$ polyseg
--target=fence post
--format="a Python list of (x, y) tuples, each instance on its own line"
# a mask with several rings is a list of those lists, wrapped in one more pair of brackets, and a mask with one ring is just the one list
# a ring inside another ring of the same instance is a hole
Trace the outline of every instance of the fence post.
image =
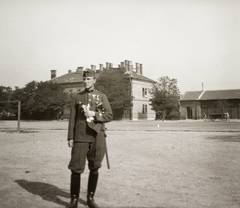
[(21, 107), (21, 101), (18, 101), (18, 131), (20, 134), (20, 121)]

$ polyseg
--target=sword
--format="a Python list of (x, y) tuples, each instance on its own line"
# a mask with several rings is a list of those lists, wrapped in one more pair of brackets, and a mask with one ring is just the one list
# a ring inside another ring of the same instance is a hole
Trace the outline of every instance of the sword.
[(108, 169), (110, 169), (109, 157), (108, 156), (107, 145), (106, 136), (105, 139), (105, 151), (107, 164)]

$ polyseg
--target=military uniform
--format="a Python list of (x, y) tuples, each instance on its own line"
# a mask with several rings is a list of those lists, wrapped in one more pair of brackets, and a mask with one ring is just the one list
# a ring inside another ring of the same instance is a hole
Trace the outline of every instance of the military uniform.
[[(70, 208), (74, 208), (78, 207), (78, 201), (80, 190), (81, 179), (80, 175), (84, 172), (86, 160), (88, 161), (89, 174), (87, 192), (87, 205), (91, 208), (96, 208), (98, 207), (93, 198), (97, 185), (99, 175), (98, 170), (101, 166), (102, 161), (106, 150), (105, 137), (106, 137), (105, 130), (105, 123), (111, 121), (113, 116), (111, 108), (107, 98), (103, 93), (96, 90), (92, 87), (91, 89), (86, 89), (77, 94), (74, 98), (72, 104), (70, 112), (69, 124), (68, 131), (68, 141), (73, 141), (73, 145), (71, 155), (71, 159), (68, 166), (72, 173), (71, 176), (71, 182), (70, 193), (71, 197)], [(88, 77), (93, 76), (95, 80), (94, 72), (88, 69), (84, 72), (83, 77)], [(86, 117), (85, 110), (88, 107), (90, 111), (95, 112), (93, 117)], [(94, 86), (94, 82), (92, 85)]]
[[(94, 90), (89, 92), (85, 90), (76, 95), (76, 96), (73, 100), (70, 113), (69, 125), (68, 136), (68, 140), (73, 139), (74, 143), (74, 146), (72, 150), (72, 157), (68, 167), (72, 170), (78, 173), (82, 173), (84, 170), (86, 158), (81, 155), (84, 151), (78, 151), (78, 147), (80, 143), (94, 143), (89, 146), (94, 148), (93, 153), (97, 155), (89, 161), (89, 170), (93, 169), (100, 168), (101, 164), (105, 151), (105, 123), (112, 120), (112, 111), (109, 103), (105, 95), (101, 92)], [(90, 106), (89, 110), (95, 111), (95, 115), (92, 121), (88, 122), (84, 114), (83, 105), (87, 106), (88, 105)], [(87, 156), (91, 157), (91, 150)], [(82, 161), (79, 160), (82, 158)]]

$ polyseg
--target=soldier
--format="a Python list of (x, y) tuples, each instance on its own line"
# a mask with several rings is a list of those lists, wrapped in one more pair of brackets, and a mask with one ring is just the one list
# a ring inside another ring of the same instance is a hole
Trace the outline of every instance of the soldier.
[(105, 123), (111, 121), (113, 117), (111, 107), (105, 94), (94, 89), (94, 85), (96, 81), (96, 72), (90, 69), (83, 70), (83, 78), (85, 89), (76, 95), (73, 100), (70, 113), (68, 132), (68, 146), (72, 149), (70, 162), (68, 167), (71, 171), (71, 180), (70, 191), (71, 199), (69, 208), (74, 208), (78, 207), (78, 200), (80, 192), (81, 174), (84, 172), (86, 160), (88, 161), (89, 174), (87, 192), (87, 205), (91, 208), (97, 208), (98, 206), (94, 200), (94, 196), (96, 189), (99, 175), (98, 170), (101, 166), (102, 161), (106, 150), (105, 129)]

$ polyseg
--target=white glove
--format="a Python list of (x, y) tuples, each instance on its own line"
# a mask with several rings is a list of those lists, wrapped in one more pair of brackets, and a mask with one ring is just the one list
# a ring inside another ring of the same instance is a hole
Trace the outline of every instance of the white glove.
[(82, 105), (83, 110), (84, 108), (84, 113), (86, 117), (88, 122), (90, 122), (95, 119), (93, 118), (95, 115), (95, 111), (92, 111), (89, 109), (90, 107), (89, 103), (86, 107), (86, 105)]

